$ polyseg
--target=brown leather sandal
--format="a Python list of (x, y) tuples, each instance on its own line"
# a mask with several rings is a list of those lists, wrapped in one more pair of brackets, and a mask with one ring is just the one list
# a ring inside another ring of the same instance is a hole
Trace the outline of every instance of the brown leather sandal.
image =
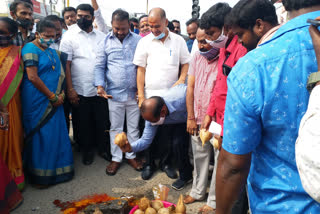
[(118, 162), (112, 161), (106, 168), (106, 174), (111, 176), (116, 174), (120, 166), (120, 163)]

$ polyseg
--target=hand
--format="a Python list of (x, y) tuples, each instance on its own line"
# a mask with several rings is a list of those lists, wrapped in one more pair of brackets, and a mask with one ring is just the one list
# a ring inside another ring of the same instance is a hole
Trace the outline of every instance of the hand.
[(123, 151), (121, 152), (127, 153), (128, 152), (132, 152), (132, 148), (129, 142), (127, 141), (126, 140), (126, 144), (122, 147), (119, 148)]
[(69, 90), (67, 95), (68, 95), (69, 100), (72, 105), (78, 105), (79, 103), (79, 98), (77, 93), (74, 89), (70, 89), (72, 90)]
[(222, 137), (218, 135), (214, 135), (214, 137), (218, 142), (218, 148), (216, 149), (221, 150), (222, 146)]
[(55, 107), (57, 107), (63, 104), (64, 102), (64, 96), (65, 95), (62, 94), (58, 95), (58, 99), (57, 102), (51, 104)]
[(9, 113), (6, 111), (0, 111), (0, 129), (4, 130), (8, 130), (9, 126)]
[(205, 129), (207, 132), (212, 121), (212, 117), (210, 115), (206, 115), (201, 125), (201, 129)]
[(187, 132), (191, 135), (198, 135), (198, 127), (196, 122), (195, 119), (189, 120), (188, 118), (187, 123)]
[(145, 97), (143, 96), (138, 96), (138, 104), (140, 109), (141, 107), (141, 106), (143, 102), (145, 99)]
[(184, 84), (186, 82), (184, 81), (179, 79), (172, 87), (174, 87), (180, 84)]
[(113, 98), (112, 95), (108, 95), (103, 88), (104, 87), (98, 86), (97, 92), (98, 96), (102, 97), (106, 99), (110, 99), (108, 98), (112, 99)]

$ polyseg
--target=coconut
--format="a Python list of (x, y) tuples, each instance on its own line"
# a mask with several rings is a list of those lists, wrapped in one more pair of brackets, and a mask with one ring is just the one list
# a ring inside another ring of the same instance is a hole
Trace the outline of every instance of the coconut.
[(145, 212), (145, 214), (157, 214), (157, 212), (154, 208), (150, 207), (148, 207)]
[(206, 129), (201, 129), (200, 132), (200, 138), (202, 142), (202, 146), (204, 146), (205, 143), (209, 141), (212, 137), (213, 136), (211, 132), (210, 134), (210, 132), (205, 130)]
[(142, 211), (146, 211), (147, 208), (150, 207), (150, 203), (149, 199), (145, 198), (147, 197), (142, 197), (144, 198), (141, 198), (139, 204), (138, 205), (140, 210)]
[(127, 138), (126, 134), (123, 132), (118, 134), (117, 134), (115, 138), (114, 143), (120, 147), (122, 147), (126, 144)]
[(152, 208), (153, 208), (157, 211), (162, 208), (164, 207), (164, 206), (161, 200), (154, 200), (156, 201), (152, 201), (151, 204)]
[(183, 195), (181, 194), (179, 198), (179, 200), (176, 206), (175, 212), (178, 213), (185, 214), (186, 212), (186, 207), (183, 201)]
[(132, 214), (144, 214), (144, 211), (143, 211), (139, 209), (138, 209)]
[(170, 214), (170, 212), (168, 208), (162, 208), (158, 210), (158, 214)]

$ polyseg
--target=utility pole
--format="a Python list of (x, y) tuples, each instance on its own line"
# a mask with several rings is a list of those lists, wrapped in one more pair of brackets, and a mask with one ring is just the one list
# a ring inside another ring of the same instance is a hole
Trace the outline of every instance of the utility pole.
[(150, 13), (149, 12), (149, 8), (148, 10), (149, 6), (149, 0), (145, 0), (147, 1), (146, 6), (146, 14)]

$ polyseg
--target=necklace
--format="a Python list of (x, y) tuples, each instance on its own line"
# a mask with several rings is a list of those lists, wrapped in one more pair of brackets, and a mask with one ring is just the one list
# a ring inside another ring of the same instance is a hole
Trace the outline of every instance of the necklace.
[[(38, 41), (35, 42), (37, 43), (33, 42), (33, 43), (43, 51), (47, 56), (51, 62), (52, 66), (51, 66), (53, 71), (55, 70), (56, 62), (56, 61), (52, 52), (47, 48), (48, 49), (43, 49), (40, 45)], [(45, 51), (48, 50), (48, 51), (52, 57), (52, 59), (47, 52)]]
[(45, 54), (48, 56), (48, 57), (51, 62), (52, 66), (52, 70), (54, 71), (55, 69), (56, 61), (52, 52), (48, 49), (47, 49), (50, 54), (52, 57), (52, 59), (49, 55), (49, 53), (48, 55), (44, 49)]

